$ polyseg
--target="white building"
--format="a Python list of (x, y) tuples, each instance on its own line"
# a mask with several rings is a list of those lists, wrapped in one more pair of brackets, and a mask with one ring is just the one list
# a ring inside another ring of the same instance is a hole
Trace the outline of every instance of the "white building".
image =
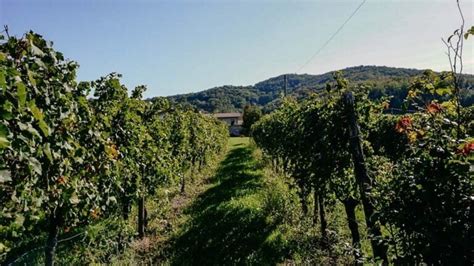
[(226, 122), (229, 126), (241, 126), (243, 122), (243, 117), (241, 113), (217, 113), (213, 115), (215, 117), (222, 121)]
[(217, 114), (213, 114), (216, 118), (228, 124), (229, 126), (229, 132), (231, 136), (240, 136), (242, 128), (243, 120), (243, 115), (240, 113), (215, 113)]

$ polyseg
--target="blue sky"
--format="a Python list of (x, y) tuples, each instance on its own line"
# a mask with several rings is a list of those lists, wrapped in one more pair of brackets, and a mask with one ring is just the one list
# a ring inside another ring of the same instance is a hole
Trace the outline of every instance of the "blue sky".
[[(55, 49), (64, 53), (66, 57), (79, 63), (78, 80), (92, 80), (112, 72), (123, 73), (123, 82), (130, 88), (142, 84), (148, 85), (147, 97), (192, 92), (226, 84), (237, 85), (250, 85), (268, 78), (285, 73), (294, 73), (308, 60), (359, 5), (362, 0), (290, 1), (236, 0), (193, 1), (71, 0), (67, 1), (25, 0), (0, 0), (0, 23), (8, 25), (12, 34), (19, 36), (31, 29), (41, 34), (47, 39), (53, 41)], [(381, 65), (440, 70), (447, 70), (449, 67), (441, 37), (449, 35), (460, 23), (454, 0), (368, 0), (344, 28), (320, 54), (298, 73), (318, 74), (351, 66), (364, 65)], [(474, 37), (465, 43), (465, 72), (474, 73)], [(467, 25), (473, 25), (473, 1), (461, 0)]]

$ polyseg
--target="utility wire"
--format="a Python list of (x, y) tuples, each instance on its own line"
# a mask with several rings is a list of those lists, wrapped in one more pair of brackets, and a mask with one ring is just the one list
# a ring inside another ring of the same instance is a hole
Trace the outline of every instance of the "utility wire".
[(299, 72), (300, 71), (305, 67), (322, 51), (331, 41), (344, 27), (358, 11), (365, 3), (368, 0), (363, 0), (359, 5), (352, 13), (344, 22), (330, 37), (314, 54), (310, 57), (310, 59), (305, 62), (295, 73)]
[[(10, 263), (6, 264), (6, 265), (10, 266), (14, 264), (27, 255), (31, 253), (40, 249), (44, 249), (46, 246), (43, 245), (32, 249), (26, 252), (25, 252)], [(86, 231), (79, 233), (67, 238), (63, 239), (57, 241), (57, 244), (71, 240), (76, 238), (86, 233)]]

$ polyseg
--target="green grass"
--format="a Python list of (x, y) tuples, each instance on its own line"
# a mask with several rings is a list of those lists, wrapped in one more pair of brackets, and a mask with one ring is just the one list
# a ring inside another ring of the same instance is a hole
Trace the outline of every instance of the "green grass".
[(189, 221), (178, 234), (175, 239), (175, 244), (172, 248), (174, 255), (172, 263), (178, 265), (188, 264), (209, 265), (247, 263), (272, 264), (282, 260), (286, 252), (277, 245), (270, 245), (275, 241), (280, 240), (275, 235), (274, 231), (276, 224), (267, 218), (267, 209), (265, 205), (265, 196), (262, 192), (264, 185), (263, 168), (252, 155), (254, 149), (248, 145), (248, 138), (230, 138), (230, 150), (227, 156), (222, 162), (216, 174), (211, 180), (212, 186), (206, 191), (188, 208), (187, 213), (190, 217)]
[(311, 214), (306, 216), (302, 214), (295, 188), (287, 183), (291, 180), (278, 175), (265, 163), (259, 150), (254, 147), (248, 138), (230, 138), (229, 143), (229, 152), (220, 165), (206, 190), (188, 206), (184, 213), (184, 220), (170, 241), (169, 252), (165, 260), (165, 264), (178, 265), (229, 265), (242, 264), (259, 265), (292, 264), (337, 264), (350, 263), (352, 259), (351, 254), (344, 249), (344, 242), (348, 243), (345, 219), (340, 210), (332, 210), (328, 216), (334, 215), (333, 222), (329, 223), (329, 229), (335, 232), (332, 242), (338, 249), (323, 249), (318, 225), (313, 225)]
[(249, 137), (230, 137), (229, 140), (229, 147), (232, 149), (241, 146), (241, 147), (245, 146), (249, 144)]

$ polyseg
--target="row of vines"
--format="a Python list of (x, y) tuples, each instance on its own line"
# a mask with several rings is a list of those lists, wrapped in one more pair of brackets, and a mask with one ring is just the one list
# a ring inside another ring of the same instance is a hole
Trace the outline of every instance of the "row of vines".
[(184, 192), (186, 182), (194, 173), (214, 160), (225, 147), (228, 132), (224, 124), (211, 117), (183, 108), (171, 106), (167, 100), (158, 98), (151, 102), (141, 99), (146, 87), (138, 86), (129, 95), (125, 86), (120, 83), (120, 75), (114, 73), (92, 82), (76, 82), (77, 64), (66, 59), (39, 35), (31, 32), (20, 38), (0, 36), (0, 246), (0, 261), (10, 262), (26, 247), (39, 241), (45, 243), (45, 263), (52, 266), (59, 236), (109, 217), (116, 216), (128, 220), (132, 209), (138, 209), (137, 236), (143, 237), (146, 227), (146, 198), (151, 197), (160, 186), (176, 184)]
[[(313, 207), (314, 220), (320, 225), (322, 245), (331, 250), (330, 233), (326, 213), (339, 204), (345, 209), (346, 223), (352, 235), (352, 250), (355, 263), (374, 261), (399, 264), (469, 264), (473, 261), (474, 225), (474, 166), (474, 107), (459, 108), (451, 72), (438, 74), (429, 70), (412, 82), (405, 104), (408, 110), (417, 110), (403, 115), (389, 115), (386, 111), (389, 106), (389, 98), (375, 102), (368, 100), (368, 88), (351, 86), (341, 73), (335, 73), (335, 83), (327, 85), (327, 90), (301, 102), (286, 98), (277, 110), (265, 116), (252, 127), (252, 135), (256, 143), (270, 159), (276, 168), (292, 179), (297, 186), (303, 213), (310, 216), (310, 201)], [(361, 231), (366, 228), (372, 252), (364, 255), (361, 248)], [(365, 221), (356, 215), (358, 205), (363, 210)]]

